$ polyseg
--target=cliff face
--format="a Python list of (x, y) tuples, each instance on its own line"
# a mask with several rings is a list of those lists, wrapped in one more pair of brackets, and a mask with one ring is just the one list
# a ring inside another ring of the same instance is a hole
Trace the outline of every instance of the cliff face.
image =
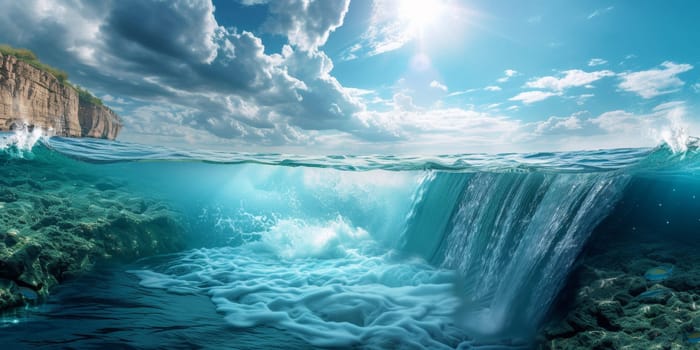
[(121, 124), (117, 115), (111, 110), (103, 106), (96, 105), (88, 102), (80, 101), (78, 113), (78, 117), (82, 136), (87, 137), (111, 139), (115, 139), (121, 129)]
[(0, 131), (6, 131), (24, 123), (47, 130), (53, 130), (53, 134), (60, 136), (77, 137), (92, 137), (114, 139), (122, 127), (117, 115), (106, 107), (93, 104), (79, 99), (78, 94), (74, 89), (61, 83), (52, 75), (17, 59), (13, 56), (0, 54)]

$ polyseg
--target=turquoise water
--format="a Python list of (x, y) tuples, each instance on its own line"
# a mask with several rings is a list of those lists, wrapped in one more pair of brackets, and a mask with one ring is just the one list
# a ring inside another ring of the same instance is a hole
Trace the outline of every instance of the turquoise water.
[(118, 184), (131, 193), (163, 201), (183, 215), (188, 234), (187, 250), (174, 254), (146, 259), (123, 266), (99, 267), (95, 272), (59, 286), (45, 304), (7, 314), (0, 336), (19, 347), (97, 347), (101, 344), (119, 344), (124, 348), (380, 348), (431, 349), (528, 347), (589, 240), (607, 235), (633, 235), (641, 240), (661, 236), (692, 244), (699, 226), (700, 164), (696, 140), (649, 149), (624, 149), (580, 152), (494, 155), (478, 154), (423, 156), (302, 156), (192, 151), (96, 140), (49, 138), (4, 134), (0, 161), (31, 173), (33, 168), (66, 169)]

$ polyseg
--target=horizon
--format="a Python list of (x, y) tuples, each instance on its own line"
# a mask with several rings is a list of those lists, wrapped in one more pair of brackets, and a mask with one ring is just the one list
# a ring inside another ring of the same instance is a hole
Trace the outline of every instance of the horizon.
[(265, 0), (83, 3), (71, 0), (52, 1), (36, 0), (21, 4), (4, 1), (0, 24), (0, 42), (34, 51), (43, 62), (69, 72), (70, 81), (86, 88), (122, 117), (124, 128), (118, 140), (146, 144), (243, 152), (272, 152), (288, 154), (428, 154), (521, 153), (652, 147), (670, 139), (697, 135), (700, 125), (697, 115), (700, 92), (700, 49), (688, 44), (697, 41), (700, 25), (694, 19), (700, 4), (676, 1), (660, 4), (607, 1), (572, 3), (431, 0), (418, 2), (409, 0), (273, 1)]

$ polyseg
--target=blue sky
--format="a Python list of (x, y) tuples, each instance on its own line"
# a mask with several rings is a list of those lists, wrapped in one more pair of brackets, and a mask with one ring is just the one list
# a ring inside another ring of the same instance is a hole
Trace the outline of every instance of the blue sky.
[(699, 103), (700, 99), (700, 23), (696, 19), (700, 4), (692, 1), (593, 1), (307, 0), (224, 0), (126, 1), (30, 0), (21, 2), (0, 0), (0, 42), (35, 50), (43, 61), (69, 71), (71, 81), (90, 89), (123, 117), (125, 127), (119, 139), (138, 142), (246, 151), (269, 151), (293, 153), (406, 153), (523, 152), (653, 146), (667, 139), (682, 140), (686, 135), (700, 135)]

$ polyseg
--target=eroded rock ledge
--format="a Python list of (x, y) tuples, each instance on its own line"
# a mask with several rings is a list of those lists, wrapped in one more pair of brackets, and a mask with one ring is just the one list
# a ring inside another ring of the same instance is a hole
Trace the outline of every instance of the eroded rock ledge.
[(161, 202), (128, 192), (124, 184), (117, 181), (57, 169), (49, 163), (39, 164), (35, 161), (14, 160), (7, 162), (0, 158), (0, 224), (0, 310), (39, 301), (48, 295), (50, 289), (64, 280), (88, 270), (95, 264), (100, 262), (129, 261), (146, 256), (177, 251), (184, 247), (183, 227), (179, 215)]

